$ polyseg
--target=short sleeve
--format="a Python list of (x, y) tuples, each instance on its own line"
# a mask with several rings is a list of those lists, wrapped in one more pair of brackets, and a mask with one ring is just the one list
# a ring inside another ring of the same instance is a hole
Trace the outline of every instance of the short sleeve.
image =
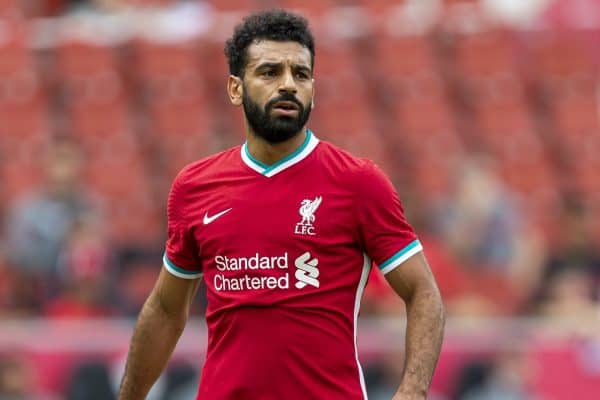
[(170, 191), (167, 204), (167, 231), (168, 235), (163, 260), (165, 266), (168, 271), (174, 275), (182, 278), (191, 279), (202, 277), (202, 271), (197, 244), (189, 228), (189, 224), (186, 220), (185, 206), (186, 204), (185, 193), (181, 186), (180, 175), (175, 180)]
[(367, 254), (378, 266), (382, 273), (386, 274), (402, 264), (412, 256), (422, 250), (422, 246), (414, 231), (405, 218), (402, 205), (399, 196), (391, 183), (384, 173), (373, 162), (367, 161), (358, 178), (357, 207), (360, 240), (364, 250)]

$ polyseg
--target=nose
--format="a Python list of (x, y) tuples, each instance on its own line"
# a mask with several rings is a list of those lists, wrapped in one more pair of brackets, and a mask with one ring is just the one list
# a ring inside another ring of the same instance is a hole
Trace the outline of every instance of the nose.
[(297, 91), (296, 83), (294, 79), (293, 75), (291, 71), (287, 71), (283, 74), (280, 85), (279, 90), (280, 93), (286, 92), (295, 94)]

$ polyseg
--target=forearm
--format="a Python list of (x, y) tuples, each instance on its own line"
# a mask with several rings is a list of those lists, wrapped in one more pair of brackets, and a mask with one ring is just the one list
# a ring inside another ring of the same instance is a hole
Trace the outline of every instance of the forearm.
[(157, 296), (151, 295), (142, 308), (132, 337), (124, 375), (118, 398), (120, 400), (141, 400), (145, 398), (150, 389), (165, 367), (184, 328), (186, 320), (180, 316), (171, 316), (164, 311)]
[(405, 349), (405, 366), (398, 393), (415, 395), (419, 398), (425, 398), (430, 385), (440, 352), (443, 336), (445, 321), (444, 309), (439, 290), (435, 286), (430, 288), (416, 290), (413, 296), (407, 303), (407, 327)]

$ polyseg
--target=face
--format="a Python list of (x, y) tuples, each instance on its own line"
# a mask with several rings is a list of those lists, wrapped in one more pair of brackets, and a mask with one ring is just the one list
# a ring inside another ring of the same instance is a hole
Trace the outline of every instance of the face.
[(310, 50), (296, 42), (281, 42), (264, 40), (256, 42), (249, 46), (247, 50), (247, 64), (242, 78), (236, 77), (230, 77), (228, 89), (232, 104), (243, 105), (246, 118), (253, 133), (270, 143), (278, 143), (289, 139), (301, 132), (310, 115), (313, 95), (313, 83)]

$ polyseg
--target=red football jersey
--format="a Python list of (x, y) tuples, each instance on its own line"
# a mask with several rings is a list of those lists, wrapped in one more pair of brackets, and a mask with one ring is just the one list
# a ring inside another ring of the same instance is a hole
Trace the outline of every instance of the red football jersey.
[(168, 201), (168, 238), (164, 260), (165, 267), (176, 276), (186, 278), (203, 278), (207, 287), (207, 316), (208, 336), (207, 355), (201, 376), (198, 400), (299, 400), (312, 399), (345, 400), (366, 398), (365, 384), (356, 351), (356, 330), (360, 301), (373, 259), (385, 275), (423, 248), (405, 218), (399, 198), (389, 180), (371, 161), (357, 158), (326, 142), (321, 142), (308, 130), (306, 139), (296, 151), (273, 165), (265, 165), (251, 156), (245, 144), (196, 162), (183, 169), (174, 181)]

